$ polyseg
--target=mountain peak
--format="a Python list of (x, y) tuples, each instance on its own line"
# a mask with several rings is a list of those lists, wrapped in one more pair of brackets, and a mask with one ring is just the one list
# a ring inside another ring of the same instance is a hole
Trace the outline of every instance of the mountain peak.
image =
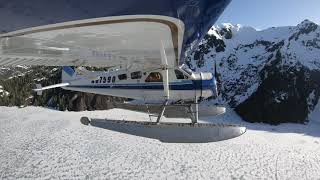
[(263, 30), (257, 30), (249, 26), (240, 26), (228, 23), (217, 25), (213, 27), (211, 36), (207, 36), (188, 64), (200, 71), (205, 71), (214, 72), (216, 67), (217, 76), (221, 95), (213, 103), (229, 104), (227, 105), (236, 108), (237, 113), (246, 120), (253, 122), (266, 122), (272, 124), (276, 124), (282, 122), (296, 122), (301, 123), (306, 122), (307, 116), (314, 108), (320, 96), (319, 82), (320, 72), (320, 29), (318, 25), (309, 20), (305, 20), (297, 26), (290, 26), (274, 27)]
[(302, 24), (316, 24), (316, 23), (308, 19), (306, 19), (299, 24), (299, 25)]
[(314, 23), (314, 22), (307, 19), (301, 22), (301, 23), (297, 25), (297, 28), (304, 31), (309, 32), (315, 31), (318, 27), (318, 24)]

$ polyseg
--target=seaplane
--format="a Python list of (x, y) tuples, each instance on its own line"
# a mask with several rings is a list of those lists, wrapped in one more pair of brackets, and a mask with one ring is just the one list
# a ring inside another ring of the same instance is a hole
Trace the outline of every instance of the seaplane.
[[(10, 0), (7, 11), (16, 15), (10, 21), (0, 22), (0, 30), (5, 33), (0, 34), (0, 66), (14, 66), (18, 65), (39, 66), (63, 66), (61, 83), (43, 87), (39, 83), (34, 90), (40, 96), (43, 91), (55, 88), (62, 88), (67, 90), (91, 93), (126, 98), (141, 102), (145, 105), (157, 105), (161, 107), (154, 122), (122, 121), (117, 120), (104, 122), (107, 129), (111, 127), (121, 132), (131, 129), (129, 133), (149, 137), (154, 137), (167, 142), (194, 142), (194, 138), (200, 134), (207, 133), (196, 141), (198, 142), (207, 142), (227, 139), (239, 136), (245, 132), (245, 127), (204, 123), (199, 122), (199, 103), (209, 98), (213, 99), (218, 96), (218, 91), (215, 73), (209, 72), (194, 72), (184, 63), (219, 16), (231, 0), (134, 0), (120, 0), (112, 2), (79, 0), (75, 1), (62, 0), (54, 3), (52, 7), (48, 8), (49, 1), (30, 0), (27, 5), (15, 0)], [(184, 107), (190, 116), (190, 123), (161, 122), (167, 108), (173, 106)], [(10, 7), (29, 6), (35, 15), (43, 19), (35, 17), (24, 17), (22, 12), (18, 12)], [(87, 117), (82, 117), (81, 122), (87, 125), (100, 124)], [(85, 67), (102, 67), (108, 69), (107, 71), (90, 71)], [(67, 15), (62, 17), (54, 15), (54, 10)], [(65, 4), (72, 8), (67, 12), (60, 12), (65, 8)], [(149, 131), (149, 135), (144, 135)]]

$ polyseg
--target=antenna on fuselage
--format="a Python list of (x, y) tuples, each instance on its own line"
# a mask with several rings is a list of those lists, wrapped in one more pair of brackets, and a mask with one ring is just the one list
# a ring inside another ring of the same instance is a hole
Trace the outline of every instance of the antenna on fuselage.
[(217, 77), (218, 79), (217, 69), (216, 58), (215, 60), (214, 63), (215, 61), (214, 66), (215, 66), (214, 69), (214, 77), (216, 81), (218, 81)]
[[(217, 89), (220, 85), (220, 81), (218, 77), (217, 65), (216, 60), (217, 62), (216, 58), (214, 61), (215, 61), (214, 73), (214, 77), (217, 83), (216, 82), (217, 85)], [(219, 94), (219, 89), (217, 94), (218, 96)]]

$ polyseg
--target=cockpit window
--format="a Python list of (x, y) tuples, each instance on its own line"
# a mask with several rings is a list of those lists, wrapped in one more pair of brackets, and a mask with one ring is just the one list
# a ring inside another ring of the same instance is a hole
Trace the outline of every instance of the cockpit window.
[(151, 72), (147, 78), (146, 78), (145, 82), (163, 82), (163, 80), (162, 75), (158, 72)]
[(118, 79), (121, 80), (126, 80), (127, 78), (127, 74), (120, 74), (119, 76), (118, 74)]
[(179, 70), (175, 70), (176, 78), (179, 79), (185, 79), (185, 78), (184, 74), (180, 71)]
[(142, 72), (140, 71), (135, 71), (137, 72), (132, 72), (131, 75), (131, 79), (141, 79), (142, 75)]

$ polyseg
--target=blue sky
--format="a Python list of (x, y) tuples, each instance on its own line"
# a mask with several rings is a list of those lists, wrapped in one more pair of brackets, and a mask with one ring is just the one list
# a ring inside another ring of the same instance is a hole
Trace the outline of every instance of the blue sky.
[(234, 24), (240, 24), (254, 27), (258, 29), (264, 29), (269, 27), (278, 26), (296, 25), (301, 22), (305, 19), (308, 19), (320, 25), (320, 0), (233, 0), (230, 4), (226, 9), (217, 22), (218, 23), (230, 22)]

